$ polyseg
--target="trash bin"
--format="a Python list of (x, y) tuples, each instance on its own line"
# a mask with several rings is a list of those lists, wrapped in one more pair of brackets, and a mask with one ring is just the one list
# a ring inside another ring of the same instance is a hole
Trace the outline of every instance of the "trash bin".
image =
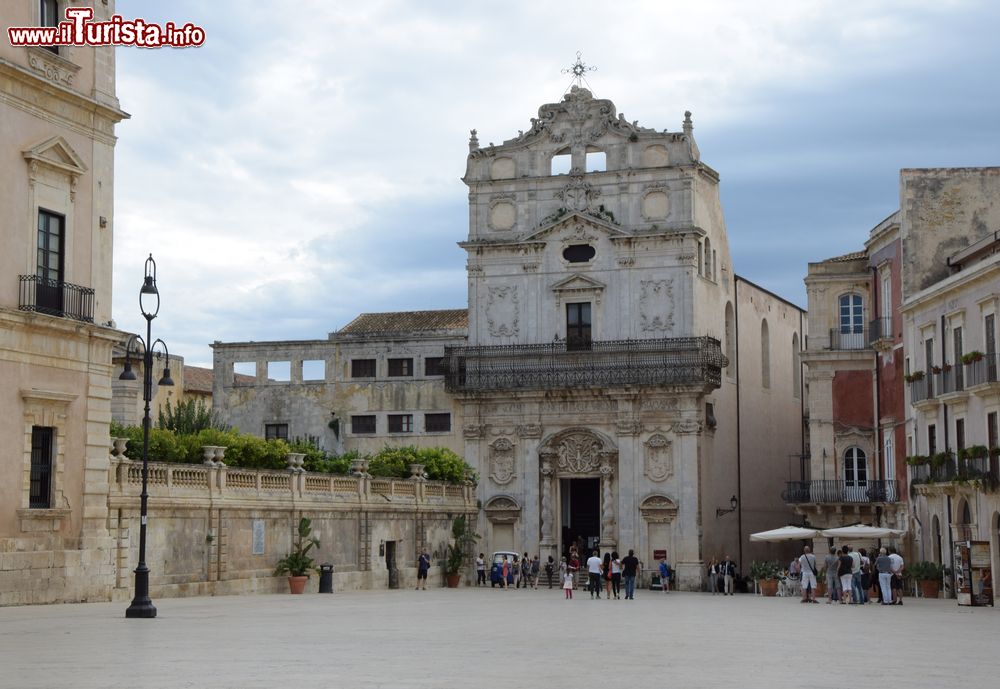
[(325, 563), (320, 566), (319, 593), (333, 593), (333, 581), (332, 576), (334, 568), (331, 563)]

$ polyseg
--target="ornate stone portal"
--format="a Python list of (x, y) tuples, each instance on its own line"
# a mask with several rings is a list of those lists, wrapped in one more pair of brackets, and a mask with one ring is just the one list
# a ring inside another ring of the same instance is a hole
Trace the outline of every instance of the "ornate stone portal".
[(539, 448), (539, 477), (541, 545), (550, 548), (558, 543), (554, 533), (557, 524), (552, 511), (553, 480), (568, 478), (601, 478), (600, 539), (602, 549), (612, 549), (616, 544), (616, 514), (614, 481), (618, 463), (618, 451), (612, 441), (586, 428), (571, 428), (559, 432), (546, 439)]

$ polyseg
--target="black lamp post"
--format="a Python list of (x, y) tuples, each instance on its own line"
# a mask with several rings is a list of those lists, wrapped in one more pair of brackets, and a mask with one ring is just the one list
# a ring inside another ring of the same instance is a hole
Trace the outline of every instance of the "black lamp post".
[(143, 397), (144, 403), (142, 469), (142, 487), (140, 501), (139, 561), (135, 571), (135, 591), (133, 600), (126, 611), (126, 618), (154, 618), (157, 611), (149, 596), (149, 570), (145, 562), (148, 493), (147, 488), (150, 417), (150, 404), (152, 396), (152, 374), (154, 350), (159, 343), (166, 358), (164, 372), (157, 385), (172, 386), (169, 354), (166, 344), (160, 339), (151, 342), (151, 322), (157, 315), (160, 303), (156, 282), (156, 265), (151, 254), (145, 263), (145, 277), (139, 296), (140, 309), (147, 323), (147, 334), (145, 340), (139, 335), (132, 335), (128, 340), (124, 368), (119, 380), (136, 380), (136, 375), (132, 370), (131, 357), (134, 346), (137, 354), (141, 344), (143, 361)]

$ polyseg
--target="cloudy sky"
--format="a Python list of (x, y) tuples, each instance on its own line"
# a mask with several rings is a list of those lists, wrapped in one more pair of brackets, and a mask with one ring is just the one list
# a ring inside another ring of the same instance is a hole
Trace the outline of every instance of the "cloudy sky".
[(154, 331), (190, 364), (211, 365), (209, 342), (323, 338), (361, 312), (465, 306), (464, 252), (455, 245), (467, 234), (466, 189), (462, 182), (469, 130), (477, 127), (482, 144), (501, 141), (526, 128), (542, 103), (559, 101), (570, 81), (562, 72), (578, 52), (599, 69), (588, 77), (594, 91), (644, 126), (679, 131), (684, 111), (691, 110), (703, 160), (721, 173), (721, 192), (736, 272), (803, 306), (806, 263), (859, 249), (871, 227), (897, 208), (899, 168), (1000, 165), (1000, 40), (1000, 4), (989, 0), (864, 0), (755, 2), (714, 0), (453, 2), (310, 0), (291, 2), (117, 0), (122, 16), (200, 25), (208, 34), (204, 47), (184, 50), (119, 48), (118, 97), (132, 118), (118, 126), (114, 295), (118, 327), (137, 332), (142, 326), (136, 303), (145, 255), (154, 253), (163, 303)]

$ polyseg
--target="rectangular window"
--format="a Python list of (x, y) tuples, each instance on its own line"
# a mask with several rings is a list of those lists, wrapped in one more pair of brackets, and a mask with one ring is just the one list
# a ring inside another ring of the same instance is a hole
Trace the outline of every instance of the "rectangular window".
[(233, 362), (233, 385), (250, 385), (256, 383), (256, 362)]
[(302, 360), (302, 381), (321, 381), (325, 380), (325, 360)]
[(964, 373), (961, 359), (964, 353), (963, 340), (963, 331), (962, 327), (955, 327), (953, 330), (953, 361), (951, 362), (953, 365), (952, 371), (954, 376), (955, 390), (964, 390)]
[(351, 418), (351, 432), (354, 434), (374, 434), (376, 431), (376, 415), (353, 415)]
[(965, 419), (955, 419), (956, 443), (956, 450), (962, 450), (966, 448), (965, 439)]
[(934, 338), (928, 337), (924, 343), (925, 366), (926, 396), (929, 398), (934, 396), (934, 377), (932, 373), (934, 349)]
[(289, 382), (291, 379), (291, 361), (267, 361), (267, 376), (269, 381), (274, 382)]
[(566, 305), (567, 341), (567, 350), (589, 350), (591, 346), (591, 303), (570, 303)]
[(268, 440), (275, 439), (288, 440), (288, 424), (281, 423), (283, 424), (265, 424), (265, 439)]
[(936, 444), (936, 424), (929, 424), (927, 428), (928, 451), (928, 455), (933, 455), (937, 453)]
[(987, 416), (987, 441), (989, 449), (991, 449), (998, 446), (998, 416), (997, 412), (990, 412)]
[[(58, 0), (39, 0), (39, 26), (46, 27), (56, 27), (62, 17), (59, 16)], [(46, 49), (54, 53), (58, 54), (59, 51), (58, 46), (45, 46)]]
[(392, 358), (388, 360), (388, 376), (393, 377), (409, 377), (413, 375), (413, 358)]
[(36, 292), (36, 307), (38, 311), (52, 315), (63, 315), (64, 245), (64, 233), (65, 221), (63, 216), (39, 209), (38, 218), (38, 230), (36, 260), (36, 274), (38, 281)]
[(424, 361), (425, 365), (425, 376), (442, 376), (446, 374), (446, 370), (443, 366), (444, 357), (425, 357)]
[(351, 378), (374, 378), (376, 375), (376, 359), (355, 359), (351, 361)]
[(451, 432), (451, 413), (428, 413), (424, 415), (425, 423), (425, 432), (431, 433), (436, 432)]
[(989, 314), (984, 317), (984, 343), (985, 347), (987, 368), (986, 372), (988, 381), (993, 382), (998, 381), (997, 372), (998, 363), (997, 358), (996, 336), (995, 325), (995, 314)]
[(53, 465), (53, 427), (32, 426), (32, 435), (30, 481), (29, 508), (47, 509), (51, 507), (51, 485)]
[(393, 433), (409, 433), (413, 431), (413, 418), (412, 414), (390, 414), (388, 417), (388, 432)]

